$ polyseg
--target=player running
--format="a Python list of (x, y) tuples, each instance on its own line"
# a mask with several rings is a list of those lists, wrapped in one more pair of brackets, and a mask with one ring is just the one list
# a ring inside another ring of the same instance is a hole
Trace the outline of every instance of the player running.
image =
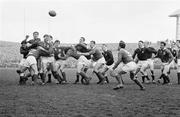
[(119, 49), (118, 54), (118, 59), (115, 63), (112, 69), (110, 69), (110, 75), (113, 77), (115, 77), (118, 83), (118, 85), (114, 88), (112, 89), (117, 90), (124, 87), (122, 81), (122, 75), (127, 73), (130, 72), (130, 78), (139, 86), (141, 90), (145, 90), (145, 89), (142, 84), (138, 81), (139, 80), (135, 78), (135, 74), (134, 73), (136, 70), (138, 66), (137, 65), (133, 60), (132, 55), (125, 49), (126, 45), (124, 41), (120, 41), (119, 44), (118, 51)]
[(138, 43), (138, 48), (135, 50), (133, 55), (132, 56), (134, 60), (136, 55), (137, 55), (137, 59), (134, 61), (138, 63), (138, 68), (135, 74), (137, 74), (140, 70), (140, 72), (142, 75), (142, 83), (145, 83), (145, 79), (146, 77), (148, 81), (147, 82), (148, 84), (150, 80), (147, 74), (146, 69), (148, 68), (147, 55), (150, 51), (149, 49), (144, 47), (144, 42), (140, 40)]
[(157, 53), (156, 49), (150, 46), (151, 43), (147, 41), (145, 41), (144, 46), (144, 47), (149, 49), (149, 50), (146, 54), (147, 58), (148, 66), (150, 69), (152, 79), (152, 83), (155, 83), (154, 68), (154, 60), (152, 58), (153, 54), (156, 55)]
[(174, 59), (172, 54), (166, 47), (166, 43), (162, 41), (161, 43), (160, 41), (160, 49), (158, 51), (156, 56), (155, 57), (155, 58), (159, 58), (162, 62), (162, 68), (161, 66), (162, 72), (162, 74), (158, 80), (159, 84), (160, 83), (160, 79), (163, 78), (164, 81), (163, 84), (168, 84), (170, 83), (169, 74), (170, 67), (174, 66), (173, 65), (173, 61)]
[[(113, 67), (114, 59), (112, 52), (112, 51), (107, 49), (107, 45), (105, 44), (103, 44), (102, 47), (103, 52), (102, 53), (106, 61), (106, 66), (105, 64), (102, 70), (102, 72), (106, 79), (106, 82), (109, 83), (108, 76), (107, 78), (107, 73), (106, 72), (110, 69), (108, 68), (112, 68)], [(102, 79), (97, 83), (98, 85), (100, 83)]]

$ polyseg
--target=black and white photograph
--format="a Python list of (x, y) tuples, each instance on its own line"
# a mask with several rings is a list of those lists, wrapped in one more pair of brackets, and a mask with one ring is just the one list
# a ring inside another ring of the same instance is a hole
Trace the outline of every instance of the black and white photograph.
[(0, 0), (0, 117), (180, 117), (180, 0)]

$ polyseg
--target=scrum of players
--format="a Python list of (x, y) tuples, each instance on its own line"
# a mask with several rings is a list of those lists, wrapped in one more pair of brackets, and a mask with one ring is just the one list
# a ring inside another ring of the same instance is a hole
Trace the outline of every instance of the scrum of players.
[[(65, 69), (68, 63), (68, 59), (71, 57), (77, 60), (76, 64), (77, 68), (76, 73), (76, 79), (74, 85), (80, 82), (85, 85), (90, 84), (92, 77), (87, 74), (88, 69), (93, 68), (92, 72), (97, 75), (96, 76), (100, 80), (96, 83), (101, 85), (104, 84), (109, 83), (108, 73), (117, 80), (118, 85), (112, 89), (116, 90), (124, 88), (124, 82), (122, 76), (128, 73), (131, 80), (140, 87), (140, 90), (146, 90), (142, 83), (153, 83), (158, 84), (162, 83), (163, 85), (167, 84), (168, 86), (171, 82), (169, 75), (172, 67), (177, 69), (178, 84), (180, 84), (180, 50), (179, 52), (180, 45), (180, 41), (175, 42), (171, 43), (171, 47), (169, 48), (165, 47), (167, 46), (165, 42), (160, 42), (160, 48), (157, 50), (151, 46), (151, 43), (147, 41), (144, 42), (140, 40), (138, 43), (138, 48), (134, 50), (134, 53), (132, 54), (126, 50), (126, 44), (124, 41), (120, 41), (118, 47), (118, 56), (117, 61), (115, 61), (111, 50), (109, 50), (106, 44), (102, 44), (101, 49), (97, 47), (95, 41), (90, 41), (89, 47), (85, 42), (85, 38), (81, 37), (79, 41), (76, 45), (68, 46), (63, 46), (58, 39), (53, 42), (53, 36), (46, 34), (43, 37), (43, 42), (39, 37), (39, 33), (34, 31), (33, 35), (33, 39), (27, 39), (29, 38), (28, 34), (25, 38), (21, 43), (20, 53), (24, 56), (19, 65), (20, 67), (15, 71), (20, 75), (19, 84), (22, 85), (26, 85), (27, 80), (31, 78), (31, 84), (34, 85), (39, 84), (44, 85), (52, 82), (52, 75), (55, 80), (57, 84), (67, 84)], [(154, 63), (159, 60), (162, 62), (161, 69), (161, 76), (155, 81), (154, 68)], [(142, 82), (139, 81), (138, 77), (142, 77)], [(152, 80), (148, 77), (151, 76)]]

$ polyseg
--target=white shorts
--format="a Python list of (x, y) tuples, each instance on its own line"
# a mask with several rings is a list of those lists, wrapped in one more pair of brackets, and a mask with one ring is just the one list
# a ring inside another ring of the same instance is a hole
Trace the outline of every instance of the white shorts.
[(150, 70), (154, 70), (154, 60), (150, 59), (147, 59), (148, 65), (150, 68)]
[(43, 73), (47, 72), (47, 69), (51, 63), (53, 65), (55, 60), (54, 57), (41, 57), (41, 62), (40, 73), (41, 73), (45, 72)]
[(174, 62), (173, 60), (171, 63), (162, 63), (162, 65), (161, 69), (163, 69), (163, 74), (168, 75), (168, 73), (170, 70), (171, 67), (172, 69)]
[(92, 61), (87, 59), (85, 56), (80, 56), (80, 58), (78, 60), (78, 64), (82, 64), (87, 67), (89, 67), (93, 65)]
[(22, 58), (19, 64), (19, 66), (25, 66), (26, 68), (26, 59), (24, 58)]
[(56, 61), (55, 61), (53, 65), (53, 69), (54, 71), (58, 71), (59, 69), (63, 71), (64, 71), (65, 66), (67, 65), (67, 61), (65, 60), (58, 60)]
[(41, 62), (45, 64), (52, 63), (54, 63), (55, 60), (54, 57), (41, 57)]
[(93, 67), (97, 65), (98, 64), (105, 64), (106, 62), (104, 57), (103, 57), (98, 60), (94, 62), (93, 63)]
[(35, 57), (33, 56), (28, 56), (25, 61), (24, 64), (24, 66), (29, 67), (30, 67), (34, 64), (37, 65), (37, 61)]
[(120, 65), (115, 69), (115, 73), (118, 73), (122, 71), (127, 72), (135, 72), (138, 67), (136, 63), (133, 61), (130, 62), (126, 64), (122, 63), (120, 63)]

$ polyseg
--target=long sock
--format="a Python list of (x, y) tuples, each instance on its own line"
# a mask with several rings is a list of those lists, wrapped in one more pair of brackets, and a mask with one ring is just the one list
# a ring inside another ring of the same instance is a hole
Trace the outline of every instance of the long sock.
[(101, 81), (100, 83), (102, 84), (102, 82), (103, 84), (106, 79), (104, 75), (102, 73), (98, 72), (98, 76), (100, 77)]
[(55, 79), (57, 79), (59, 83), (61, 83), (62, 79), (60, 75), (56, 72), (52, 72), (53, 75)]
[(46, 75), (45, 73), (42, 73), (41, 78), (42, 82), (45, 83)]
[(178, 77), (178, 84), (180, 84), (180, 73), (177, 73)]
[(149, 75), (145, 75), (145, 78), (148, 80), (150, 80), (148, 76)]
[(79, 77), (80, 77), (78, 73), (76, 73), (76, 77), (75, 84), (79, 82)]
[(32, 81), (36, 82), (38, 78), (38, 75), (36, 74), (35, 73), (32, 77)]
[(107, 76), (105, 76), (106, 82), (109, 83), (109, 80)]
[(51, 74), (48, 74), (48, 82), (51, 82)]
[(98, 85), (102, 80), (102, 79), (100, 75), (96, 72), (94, 70), (94, 72), (99, 80), (97, 83)]
[(67, 81), (65, 72), (62, 72), (63, 79), (66, 83)]
[(168, 75), (166, 75), (166, 79), (167, 83), (170, 83), (170, 80)]
[(162, 74), (163, 82), (164, 85), (165, 83), (166, 85), (167, 81), (165, 74)]
[(136, 79), (134, 79), (134, 81), (142, 90), (144, 88), (142, 84)]
[(145, 81), (145, 76), (142, 76), (142, 83), (146, 82)]

